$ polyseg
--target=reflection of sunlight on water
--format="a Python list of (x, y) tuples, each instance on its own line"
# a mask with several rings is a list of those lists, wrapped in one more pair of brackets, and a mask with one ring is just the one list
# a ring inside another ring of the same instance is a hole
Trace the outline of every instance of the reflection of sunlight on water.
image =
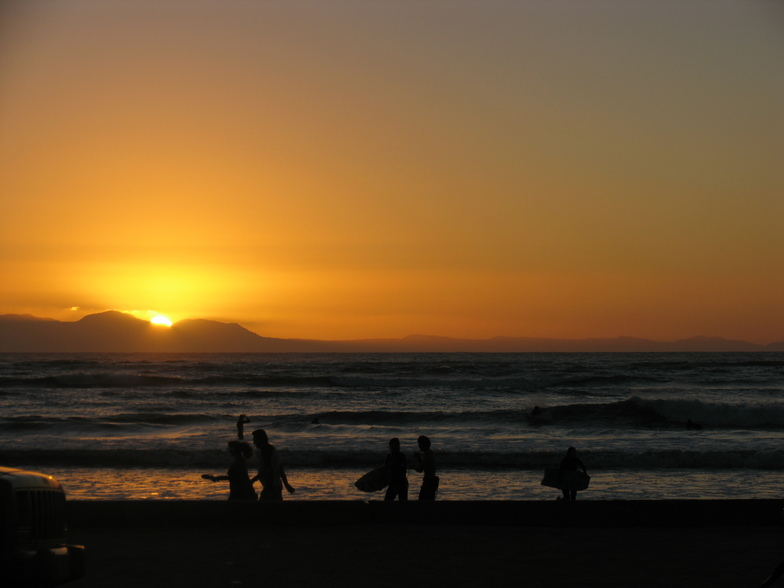
[[(718, 499), (723, 498), (748, 499), (781, 498), (784, 472), (757, 470), (702, 471), (698, 470), (588, 471), (592, 476), (590, 489), (580, 493), (580, 498), (598, 500), (671, 499)], [(31, 468), (57, 477), (61, 481), (69, 498), (81, 500), (225, 500), (228, 496), (228, 482), (213, 482), (200, 478), (203, 473), (222, 475), (223, 471), (153, 468), (137, 469), (81, 468)], [(438, 500), (554, 500), (561, 494), (557, 489), (540, 486), (541, 472), (529, 470), (517, 471), (476, 471), (463, 469), (440, 472), (441, 482)], [(355, 469), (311, 469), (290, 469), (287, 476), (297, 492), (291, 496), (284, 491), (284, 500), (383, 500), (383, 492), (362, 493), (352, 485), (366, 471)], [(416, 500), (421, 482), (421, 474), (410, 473), (409, 498)]]

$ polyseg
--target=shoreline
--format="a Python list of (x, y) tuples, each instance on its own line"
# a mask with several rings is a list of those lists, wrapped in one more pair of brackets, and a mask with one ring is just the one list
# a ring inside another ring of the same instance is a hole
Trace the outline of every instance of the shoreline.
[[(784, 473), (780, 470), (700, 470), (692, 468), (673, 470), (652, 469), (644, 470), (592, 470), (591, 487), (579, 494), (578, 501), (599, 501), (730, 500), (773, 500), (783, 497)], [(171, 467), (167, 468), (132, 468), (40, 467), (21, 463), (22, 468), (53, 475), (61, 482), (69, 500), (90, 501), (176, 501), (185, 500), (226, 502), (229, 493), (228, 484), (214, 483), (201, 479), (203, 473), (222, 473), (222, 468)], [(561, 495), (561, 491), (541, 485), (542, 470), (507, 469), (503, 470), (443, 469), (437, 502), (468, 501), (553, 501)], [(363, 493), (353, 483), (373, 466), (369, 465), (362, 469), (310, 468), (286, 468), (292, 483), (297, 490), (295, 495), (285, 495), (285, 501), (381, 501), (384, 493)], [(418, 473), (409, 476), (410, 498), (416, 498), (420, 481)]]

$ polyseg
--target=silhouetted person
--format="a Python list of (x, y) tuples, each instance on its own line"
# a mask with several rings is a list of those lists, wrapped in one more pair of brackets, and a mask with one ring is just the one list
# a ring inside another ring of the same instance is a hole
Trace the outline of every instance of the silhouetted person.
[(393, 501), (396, 497), (401, 501), (407, 501), (408, 495), (407, 464), (405, 455), (400, 450), (400, 442), (398, 438), (392, 438), (389, 442), (390, 452), (386, 458), (385, 465), (388, 469), (390, 482), (387, 489), (384, 500), (387, 501)]
[(244, 425), (250, 422), (250, 420), (245, 414), (241, 414), (238, 418), (236, 425), (237, 427), (237, 436), (240, 441), (244, 440)]
[(415, 471), (424, 473), (419, 495), (419, 501), (431, 501), (435, 500), (439, 484), (439, 478), (436, 474), (436, 464), (434, 454), (431, 448), (431, 441), (427, 436), (423, 435), (418, 438), (418, 446), (422, 453), (415, 453), (415, 457), (418, 463)]
[(282, 489), (284, 485), (289, 493), (294, 493), (295, 489), (288, 482), (284, 469), (277, 451), (269, 442), (266, 432), (261, 429), (253, 430), (253, 442), (258, 450), (259, 460), (258, 475), (251, 479), (251, 483), (260, 480), (262, 488), (259, 499), (265, 501), (282, 501)]
[(581, 470), (587, 475), (587, 471), (582, 461), (577, 457), (577, 453), (575, 447), (569, 447), (565, 456), (560, 463), (560, 475), (564, 500), (571, 501), (576, 500), (577, 490), (575, 489), (568, 488), (565, 482), (565, 475), (566, 471)]
[(542, 409), (538, 406), (534, 406), (534, 408), (530, 410), (527, 416), (528, 419), (531, 424), (536, 425), (542, 424)]
[(234, 460), (230, 465), (226, 476), (215, 476), (207, 474), (201, 476), (205, 479), (209, 479), (213, 482), (228, 480), (230, 489), (229, 500), (256, 500), (256, 493), (253, 488), (248, 472), (248, 460), (252, 457), (253, 453), (251, 446), (247, 443), (239, 441), (231, 441), (228, 445), (228, 449)]

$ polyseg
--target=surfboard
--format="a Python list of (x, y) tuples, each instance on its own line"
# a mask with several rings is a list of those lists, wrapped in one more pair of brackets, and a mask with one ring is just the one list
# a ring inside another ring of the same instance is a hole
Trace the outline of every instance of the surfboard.
[(385, 467), (381, 467), (368, 472), (357, 480), (354, 485), (361, 491), (366, 492), (374, 492), (379, 491), (385, 488), (389, 485), (389, 470)]
[(541, 485), (559, 489), (574, 490), (584, 490), (588, 488), (590, 481), (590, 476), (579, 470), (567, 470), (563, 472), (563, 478), (562, 480), (560, 468), (554, 467), (552, 468), (546, 468), (544, 472), (544, 477), (541, 482)]

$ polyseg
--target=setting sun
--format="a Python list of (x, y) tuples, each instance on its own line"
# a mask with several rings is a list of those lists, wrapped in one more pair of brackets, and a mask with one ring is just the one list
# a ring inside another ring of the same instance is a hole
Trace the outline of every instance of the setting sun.
[(172, 321), (166, 317), (161, 315), (157, 315), (150, 320), (151, 323), (168, 327), (172, 327)]
[(781, 278), (784, 100), (783, 3), (690, 1), (666, 3), (562, 0), (554, 2), (341, 2), (339, 11), (308, 2), (105, 2), (74, 0), (52, 3), (0, 1), (3, 37), (0, 94), (0, 313), (73, 321), (108, 310), (122, 311), (144, 321), (163, 341), (170, 321), (184, 331), (194, 319), (226, 320), (270, 338), (336, 340), (400, 338), (419, 333), (454, 338), (532, 337), (566, 339), (632, 337), (674, 341), (702, 335), (766, 344), (782, 340), (784, 282)]

